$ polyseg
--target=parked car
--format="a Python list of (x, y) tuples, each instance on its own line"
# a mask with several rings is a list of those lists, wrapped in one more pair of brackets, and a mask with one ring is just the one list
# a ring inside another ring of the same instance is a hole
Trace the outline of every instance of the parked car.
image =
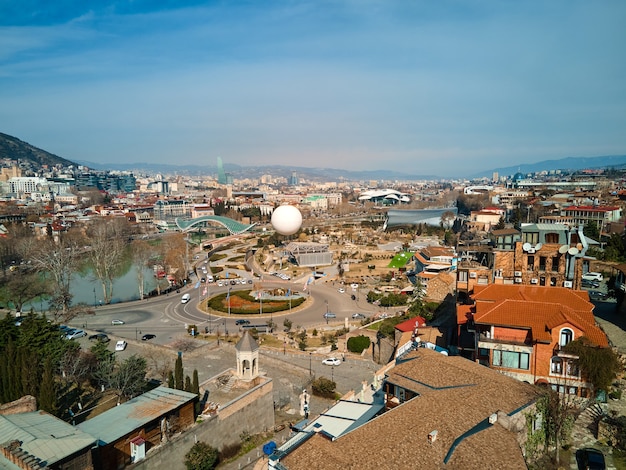
[(603, 453), (599, 450), (592, 448), (585, 448), (579, 449), (576, 453), (576, 459), (578, 464), (578, 468), (582, 470), (605, 470), (606, 466), (605, 459)]
[(581, 284), (583, 288), (598, 288), (600, 287), (600, 283), (596, 281), (587, 280), (583, 279)]
[(324, 318), (327, 319), (332, 318), (336, 318), (336, 315), (337, 314), (328, 312), (324, 314)]
[(122, 320), (117, 319), (113, 319), (111, 322), (112, 325), (122, 325), (126, 323)]
[(250, 321), (245, 319), (239, 319), (235, 321), (235, 325), (246, 325), (250, 324)]
[(98, 341), (105, 342), (105, 343), (110, 341), (110, 339), (107, 334), (101, 333), (96, 333), (98, 334), (91, 335), (87, 338), (91, 341)]
[(338, 366), (342, 363), (341, 362), (338, 358), (332, 357), (331, 358), (327, 358), (322, 361), (322, 364), (327, 365), (334, 366)]
[(606, 300), (608, 296), (605, 292), (591, 290), (587, 292), (591, 300)]
[(345, 293), (345, 289), (343, 288), (339, 288), (338, 291), (340, 293)]
[(143, 340), (141, 341), (148, 341), (152, 339), (156, 338), (156, 335), (152, 334), (144, 334), (141, 339)]
[(66, 335), (67, 339), (76, 339), (82, 337), (87, 336), (87, 333), (83, 330), (77, 329), (70, 332)]
[(181, 298), (181, 303), (185, 304), (185, 303), (189, 302), (191, 298), (190, 294), (186, 293), (188, 294), (184, 294)]
[(601, 273), (595, 272), (588, 272), (582, 275), (582, 280), (595, 281), (603, 281), (603, 276)]
[(127, 346), (127, 342), (123, 340), (118, 340), (115, 346), (115, 351), (121, 351), (125, 350)]
[(360, 313), (354, 313), (353, 315), (352, 313), (352, 318), (355, 319), (364, 319), (367, 317), (364, 314)]

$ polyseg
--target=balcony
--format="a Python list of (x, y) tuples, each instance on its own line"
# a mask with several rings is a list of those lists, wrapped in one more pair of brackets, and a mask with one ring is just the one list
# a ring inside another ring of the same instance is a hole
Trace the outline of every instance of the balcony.
[(527, 335), (525, 339), (521, 339), (519, 336), (498, 334), (495, 338), (491, 336), (489, 332), (480, 332), (478, 339), (481, 342), (501, 344), (507, 344), (523, 346), (531, 346), (530, 335)]

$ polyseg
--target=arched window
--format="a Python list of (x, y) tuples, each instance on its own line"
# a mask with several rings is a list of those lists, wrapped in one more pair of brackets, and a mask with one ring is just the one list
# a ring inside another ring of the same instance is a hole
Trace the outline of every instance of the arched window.
[(564, 346), (566, 345), (574, 339), (574, 334), (572, 330), (568, 328), (561, 329), (559, 343), (560, 346)]
[(556, 356), (551, 358), (551, 373), (558, 374), (562, 374), (563, 368), (563, 363), (562, 359)]

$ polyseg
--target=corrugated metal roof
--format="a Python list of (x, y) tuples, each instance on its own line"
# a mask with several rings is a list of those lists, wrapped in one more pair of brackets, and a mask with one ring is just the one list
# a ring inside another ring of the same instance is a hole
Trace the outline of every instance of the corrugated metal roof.
[(11, 415), (0, 415), (0, 442), (18, 440), (22, 442), (21, 446), (23, 450), (47, 463), (47, 465), (51, 465), (81, 450), (91, 446), (95, 443), (94, 437), (55, 417), (43, 411), (23, 413)]
[(103, 413), (76, 426), (81, 430), (95, 437), (103, 444), (111, 443), (133, 431), (188, 402), (196, 398), (196, 394), (160, 386)]

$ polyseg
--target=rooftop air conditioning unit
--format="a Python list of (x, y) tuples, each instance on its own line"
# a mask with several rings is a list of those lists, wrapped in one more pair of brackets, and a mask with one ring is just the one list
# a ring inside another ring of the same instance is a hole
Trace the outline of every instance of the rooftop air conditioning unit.
[(437, 430), (432, 430), (428, 435), (428, 442), (432, 444), (433, 443), (435, 442), (437, 438), (438, 432)]
[(534, 254), (536, 252), (535, 248), (531, 248), (527, 250), (527, 253), (532, 254)]
[(520, 277), (522, 276), (522, 272), (518, 271), (515, 271), (514, 274), (515, 277)]
[(516, 278), (515, 279), (515, 283), (522, 283), (522, 278), (518, 277)]
[(475, 278), (477, 277), (477, 273), (475, 272), (470, 272), (469, 275), (470, 278)]
[(497, 421), (498, 416), (497, 413), (494, 413), (489, 416), (489, 423), (491, 424), (495, 424)]
[(534, 278), (532, 279), (531, 280), (531, 284), (538, 284), (538, 279)]
[(564, 281), (563, 283), (563, 287), (568, 288), (572, 288), (573, 286), (573, 282), (571, 281)]

